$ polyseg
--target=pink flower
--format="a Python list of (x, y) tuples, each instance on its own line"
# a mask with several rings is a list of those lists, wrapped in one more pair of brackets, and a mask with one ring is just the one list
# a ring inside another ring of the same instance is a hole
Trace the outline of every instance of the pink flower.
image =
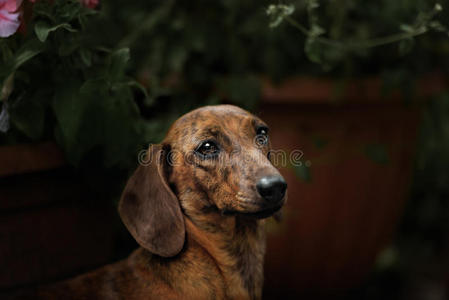
[(23, 0), (0, 0), (0, 37), (7, 37), (15, 33), (19, 27), (20, 23), (19, 19), (21, 12), (20, 14), (19, 8)]
[(99, 0), (80, 0), (81, 4), (89, 8), (93, 9), (97, 7), (99, 3)]

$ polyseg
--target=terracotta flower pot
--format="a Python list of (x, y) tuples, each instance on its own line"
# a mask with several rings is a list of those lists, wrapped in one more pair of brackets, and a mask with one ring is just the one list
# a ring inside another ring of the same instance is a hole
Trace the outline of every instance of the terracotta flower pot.
[[(288, 151), (299, 150), (303, 152), (302, 163), (306, 163), (310, 168), (300, 167), (300, 173), (310, 171), (310, 182), (302, 180), (294, 173), (299, 169), (290, 165), (280, 168), (288, 183), (288, 201), (284, 210), (284, 219), (280, 224), (270, 223), (265, 270), (265, 287), (264, 294), (266, 299), (287, 297), (294, 298), (301, 295), (314, 295), (352, 288), (360, 284), (373, 267), (377, 255), (390, 241), (402, 212), (409, 188), (421, 108), (419, 105), (404, 105), (400, 93), (392, 93), (386, 98), (381, 95), (381, 83), (379, 78), (350, 82), (336, 100), (334, 81), (297, 78), (276, 87), (265, 81), (260, 116), (271, 125), (272, 148)], [(436, 77), (418, 85), (418, 94), (422, 99), (443, 89), (444, 84)]]
[(111, 203), (101, 203), (66, 163), (60, 150), (54, 143), (41, 143), (43, 144), (0, 146), (0, 266), (0, 299), (4, 293), (17, 288), (56, 280), (82, 272), (110, 261), (114, 247), (114, 230), (112, 225), (116, 210)]

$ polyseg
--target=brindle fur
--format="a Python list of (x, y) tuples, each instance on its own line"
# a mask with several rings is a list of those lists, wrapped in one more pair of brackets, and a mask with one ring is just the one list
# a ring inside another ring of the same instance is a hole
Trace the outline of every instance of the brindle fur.
[[(167, 254), (162, 256), (149, 252), (145, 243), (158, 243), (153, 240), (144, 242), (132, 228), (136, 212), (132, 208), (129, 213), (121, 206), (121, 215), (128, 228), (143, 246), (132, 253), (127, 259), (64, 282), (37, 291), (31, 298), (56, 299), (261, 299), (263, 279), (263, 261), (265, 250), (264, 220), (251, 217), (244, 214), (261, 210), (262, 200), (258, 198), (255, 186), (256, 179), (266, 175), (279, 174), (268, 159), (269, 144), (261, 147), (254, 143), (256, 126), (264, 124), (260, 119), (237, 107), (228, 105), (202, 107), (183, 116), (172, 125), (159, 149), (171, 150), (170, 164), (163, 172), (171, 191), (175, 193), (177, 205), (182, 213), (182, 220), (156, 220), (160, 222), (174, 222), (176, 226), (168, 234), (174, 230), (182, 240), (173, 244), (155, 245)], [(222, 161), (194, 159), (193, 151), (202, 140), (213, 138), (222, 146)], [(128, 184), (121, 201), (122, 206), (128, 201), (137, 201), (151, 192), (144, 191), (144, 196), (138, 190), (142, 182), (146, 183), (145, 170), (140, 166)], [(159, 218), (152, 213), (144, 218)], [(151, 177), (158, 185), (164, 185)]]

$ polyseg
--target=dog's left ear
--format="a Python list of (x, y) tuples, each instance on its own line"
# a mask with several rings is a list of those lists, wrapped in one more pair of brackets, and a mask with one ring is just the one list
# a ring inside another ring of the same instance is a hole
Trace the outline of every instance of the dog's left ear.
[(174, 256), (180, 252), (184, 244), (185, 238), (185, 225), (179, 202), (177, 198), (168, 185), (165, 177), (166, 173), (168, 151), (163, 149), (162, 145), (152, 145), (149, 149), (147, 158), (149, 163), (145, 165), (140, 165), (129, 180), (122, 195), (119, 205), (119, 213), (126, 227), (138, 243), (144, 248), (155, 254), (165, 257), (170, 257)]

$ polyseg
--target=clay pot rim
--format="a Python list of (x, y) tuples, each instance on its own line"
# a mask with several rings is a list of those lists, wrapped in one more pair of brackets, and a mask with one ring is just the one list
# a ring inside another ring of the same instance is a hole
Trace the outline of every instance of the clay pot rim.
[[(347, 103), (394, 103), (403, 102), (406, 98), (400, 89), (385, 92), (383, 88), (383, 82), (382, 78), (378, 76), (374, 76), (356, 79), (321, 78), (315, 77), (299, 76), (291, 77), (277, 84), (266, 77), (261, 77), (262, 88), (261, 93), (262, 103), (297, 104), (324, 104)], [(447, 80), (444, 75), (437, 73), (429, 73), (417, 81), (414, 87), (414, 94), (413, 99), (422, 102), (428, 100), (446, 90), (448, 86)]]
[(20, 144), (0, 146), (0, 167), (0, 178), (2, 177), (40, 171), (49, 170), (65, 166), (67, 163), (64, 157), (63, 151), (57, 146), (55, 142), (47, 141), (47, 142), (24, 144)]

